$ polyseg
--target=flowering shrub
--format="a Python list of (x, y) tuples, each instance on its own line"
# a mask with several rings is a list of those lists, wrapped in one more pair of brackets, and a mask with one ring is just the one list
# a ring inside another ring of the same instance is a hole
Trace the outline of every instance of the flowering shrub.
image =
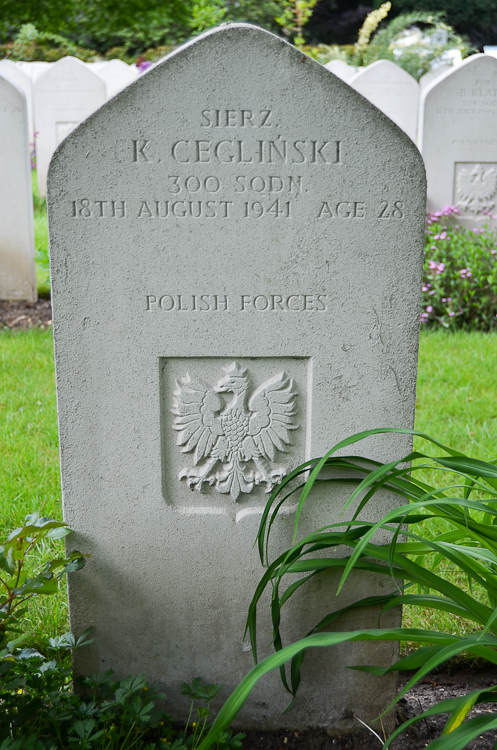
[(448, 206), (427, 216), (421, 322), (426, 326), (432, 327), (459, 328), (485, 330), (497, 330), (497, 235), (487, 227), (466, 229), (456, 223), (459, 212), (457, 206)]

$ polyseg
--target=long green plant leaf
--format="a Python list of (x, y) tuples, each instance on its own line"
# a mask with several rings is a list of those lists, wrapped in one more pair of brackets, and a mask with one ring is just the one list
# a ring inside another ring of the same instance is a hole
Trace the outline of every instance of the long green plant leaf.
[[(207, 750), (230, 725), (249, 696), (256, 683), (261, 677), (274, 669), (278, 669), (297, 654), (308, 648), (334, 646), (349, 642), (366, 641), (394, 641), (407, 640), (424, 644), (436, 644), (444, 649), (450, 646), (453, 654), (465, 650), (472, 652), (472, 643), (478, 640), (483, 647), (497, 648), (497, 638), (487, 635), (479, 639), (466, 637), (460, 638), (435, 631), (397, 628), (399, 629), (376, 629), (337, 633), (319, 633), (289, 645), (255, 665), (235, 689), (219, 711), (207, 735), (197, 750)], [(497, 651), (494, 655), (494, 663), (497, 663)]]

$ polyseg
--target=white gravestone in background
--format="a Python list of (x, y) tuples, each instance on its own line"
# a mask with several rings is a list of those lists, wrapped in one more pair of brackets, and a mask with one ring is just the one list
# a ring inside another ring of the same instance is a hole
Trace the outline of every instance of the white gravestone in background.
[(93, 69), (106, 84), (107, 94), (107, 98), (110, 98), (123, 88), (133, 82), (138, 77), (139, 72), (136, 66), (131, 66), (118, 59), (114, 59), (107, 62), (93, 63)]
[(37, 176), (40, 195), (46, 195), (46, 179), (49, 162), (56, 148), (73, 129), (106, 101), (106, 89), (104, 81), (76, 58), (66, 57), (55, 63), (34, 81), (34, 106), (35, 128), (37, 132)]
[[(52, 160), (48, 195), (59, 415), (65, 519), (75, 531), (74, 544), (92, 555), (87, 567), (70, 581), (71, 628), (77, 633), (93, 624), (96, 640), (78, 656), (77, 669), (87, 674), (114, 668), (119, 675), (143, 673), (166, 689), (169, 709), (178, 717), (187, 715), (188, 703), (179, 686), (197, 675), (224, 684), (222, 700), (254, 664), (243, 634), (249, 600), (263, 571), (253, 544), (268, 492), (284, 474), (310, 456), (318, 456), (347, 435), (379, 425), (413, 426), (425, 207), (424, 167), (418, 150), (390, 120), (334, 75), (279, 38), (257, 27), (234, 23), (205, 34), (174, 52), (111, 100), (66, 139)], [(352, 713), (372, 721), (395, 695), (395, 676), (381, 679), (343, 669), (346, 664), (391, 663), (397, 653), (393, 644), (357, 644), (306, 655), (300, 692), (291, 714), (281, 715), (289, 700), (276, 672), (256, 687), (237, 723), (262, 728), (297, 726), (347, 727)], [(392, 582), (360, 573), (337, 599), (335, 574), (320, 575), (285, 608), (284, 639), (296, 639), (328, 611), (365, 596), (390, 591)], [(337, 519), (347, 496), (343, 488), (332, 496), (320, 488), (303, 515), (302, 532)], [(396, 436), (372, 440), (361, 448), (380, 461), (401, 456), (410, 446), (409, 438)], [(294, 513), (276, 519), (274, 549), (291, 543)], [(341, 620), (340, 627), (376, 627), (378, 610)], [(259, 619), (261, 653), (266, 654), (272, 630), (266, 610)], [(382, 497), (374, 512), (391, 508), (392, 498)], [(399, 612), (392, 612), (385, 622), (399, 623)]]
[(442, 64), (432, 69), (423, 75), (419, 80), (420, 91), (431, 84), (443, 74), (454, 69), (452, 65), (446, 64)]
[(21, 69), (28, 74), (33, 82), (43, 73), (47, 71), (55, 63), (51, 63), (43, 61), (31, 62), (21, 61), (16, 63)]
[(395, 122), (414, 142), (416, 139), (419, 92), (419, 85), (417, 81), (399, 66), (389, 60), (378, 60), (360, 71), (349, 81), (349, 85), (364, 96)]
[(461, 213), (460, 223), (471, 228), (488, 223), (497, 226), (496, 221), (489, 221), (487, 213), (497, 214), (497, 59), (485, 54), (478, 54), (467, 58), (460, 66), (445, 74), (424, 90), (421, 100), (419, 134), (419, 146), (425, 162), (427, 174), (428, 210), (435, 211), (446, 205), (456, 205)]
[(30, 160), (28, 140), (27, 113), (26, 101), (23, 93), (2, 70), (0, 77), (0, 237), (0, 299), (35, 301), (37, 297), (36, 274), (34, 259), (34, 234)]
[(34, 139), (34, 124), (33, 115), (32, 92), (32, 82), (30, 76), (16, 64), (9, 60), (0, 60), (0, 75), (4, 74), (18, 86), (23, 92), (25, 96), (27, 109), (28, 141), (31, 145)]
[(357, 69), (341, 60), (332, 60), (323, 66), (338, 77), (347, 82), (357, 73)]

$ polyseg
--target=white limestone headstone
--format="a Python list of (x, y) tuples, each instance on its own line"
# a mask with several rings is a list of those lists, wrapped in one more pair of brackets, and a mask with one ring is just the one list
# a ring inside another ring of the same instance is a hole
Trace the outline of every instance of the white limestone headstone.
[(419, 85), (417, 81), (399, 66), (388, 60), (378, 60), (360, 71), (349, 81), (349, 85), (364, 96), (395, 122), (414, 142), (416, 139), (419, 92)]
[[(188, 703), (178, 686), (198, 675), (224, 684), (223, 700), (253, 665), (249, 647), (241, 641), (250, 598), (263, 571), (253, 544), (268, 493), (279, 477), (310, 456), (320, 456), (342, 437), (377, 425), (413, 426), (425, 214), (425, 170), (418, 150), (399, 128), (349, 86), (280, 38), (252, 25), (230, 24), (205, 34), (174, 52), (107, 103), (63, 142), (51, 162), (48, 195), (58, 399), (65, 519), (75, 531), (73, 543), (92, 556), (86, 568), (70, 581), (71, 628), (77, 633), (93, 624), (95, 643), (82, 651), (75, 667), (85, 673), (114, 669), (117, 674), (144, 673), (167, 691), (169, 709), (178, 717), (186, 715)], [(351, 727), (353, 714), (372, 721), (395, 695), (395, 677), (377, 678), (343, 669), (346, 664), (391, 663), (396, 649), (390, 644), (352, 646), (306, 655), (302, 687), (291, 714), (281, 715), (289, 700), (275, 673), (256, 686), (237, 723), (262, 728), (297, 726)], [(323, 574), (285, 608), (284, 639), (296, 639), (331, 608), (391, 589), (391, 581), (360, 574), (337, 599), (337, 576)], [(321, 487), (303, 516), (301, 533), (337, 519), (348, 494), (342, 486), (332, 496)], [(362, 449), (379, 461), (399, 457), (411, 446), (408, 437), (395, 435), (369, 441)], [(275, 548), (291, 543), (295, 508), (275, 522)], [(341, 622), (339, 627), (377, 627), (378, 609)], [(261, 653), (266, 654), (272, 635), (267, 611), (260, 618)], [(391, 508), (392, 498), (379, 498), (375, 514)], [(399, 623), (398, 611), (383, 622)]]
[(38, 61), (34, 62), (28, 61), (21, 61), (16, 63), (21, 69), (28, 74), (33, 82), (43, 73), (47, 71), (55, 63), (51, 63), (44, 61)]
[(330, 62), (326, 63), (324, 67), (338, 77), (347, 82), (357, 73), (357, 69), (353, 66), (348, 64), (341, 60), (331, 60)]
[(131, 83), (138, 77), (139, 73), (136, 66), (131, 66), (118, 59), (114, 59), (104, 63), (95, 63), (96, 73), (105, 81), (107, 92), (107, 98), (110, 98), (123, 88)]
[(453, 70), (453, 66), (448, 64), (442, 64), (432, 69), (423, 75), (419, 80), (420, 91), (425, 88), (432, 83), (437, 79), (443, 74), (451, 70)]
[(27, 108), (25, 97), (22, 91), (2, 67), (0, 77), (0, 216), (0, 299), (33, 301), (37, 300), (36, 272), (34, 258), (35, 251), (30, 160), (28, 139)]
[(13, 62), (8, 59), (0, 60), (0, 74), (5, 74), (9, 79), (14, 81), (19, 88), (23, 91), (26, 100), (27, 112), (28, 136), (28, 141), (31, 145), (34, 140), (34, 122), (33, 115), (32, 92), (32, 82), (30, 76)]
[(461, 213), (461, 224), (470, 227), (479, 227), (486, 223), (496, 226), (496, 220), (489, 221), (487, 213), (497, 214), (497, 59), (485, 54), (478, 54), (468, 58), (458, 67), (444, 74), (422, 92), (420, 108), (419, 146), (425, 162), (427, 172), (428, 210), (435, 211), (447, 205), (457, 205)]
[(34, 83), (34, 107), (35, 129), (37, 133), (37, 176), (40, 195), (46, 195), (46, 179), (49, 162), (56, 148), (69, 133), (83, 120), (102, 105), (106, 100), (106, 89), (104, 81), (79, 60), (73, 57), (66, 57), (53, 64), (50, 68), (37, 78)]

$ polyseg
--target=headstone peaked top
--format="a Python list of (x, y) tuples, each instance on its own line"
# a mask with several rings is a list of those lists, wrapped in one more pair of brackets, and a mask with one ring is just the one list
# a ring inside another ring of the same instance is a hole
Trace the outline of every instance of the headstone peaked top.
[(325, 64), (325, 68), (343, 80), (347, 82), (357, 73), (357, 69), (353, 66), (348, 64), (341, 60), (335, 59), (337, 60), (332, 60)]
[(138, 69), (134, 66), (128, 65), (120, 59), (114, 59), (106, 62), (94, 64), (95, 70), (105, 83), (107, 91), (107, 97), (110, 98), (123, 88), (131, 83), (138, 77), (139, 73)]
[(82, 121), (106, 101), (106, 89), (105, 82), (78, 59), (73, 57), (66, 57), (53, 64), (35, 80), (33, 89), (35, 126), (37, 133), (37, 167), (38, 187), (41, 195), (46, 195), (46, 177), (51, 157), (59, 143)]
[(417, 125), (419, 94), (419, 84), (413, 77), (399, 66), (388, 60), (378, 60), (358, 72), (349, 82), (352, 87), (364, 96), (389, 117), (415, 141)]
[(27, 110), (25, 97), (21, 89), (8, 76), (10, 71), (2, 68), (0, 74), (0, 142), (2, 146), (0, 153), (0, 251), (0, 299), (35, 301), (37, 297), (36, 274), (34, 259), (34, 234), (30, 160), (28, 140)]
[[(251, 593), (263, 572), (253, 545), (264, 504), (278, 479), (309, 456), (320, 455), (341, 437), (376, 425), (413, 425), (425, 205), (424, 168), (418, 151), (401, 130), (342, 81), (283, 40), (257, 27), (230, 23), (184, 45), (112, 99), (64, 140), (51, 162), (48, 195), (60, 431), (65, 518), (75, 531), (75, 544), (93, 555), (86, 569), (70, 582), (71, 624), (76, 633), (94, 624), (96, 641), (83, 652), (76, 668), (87, 673), (113, 668), (119, 673), (144, 673), (167, 690), (170, 710), (178, 716), (189, 710), (178, 686), (196, 675), (224, 684), (224, 699), (253, 665), (249, 646), (241, 642)], [(306, 655), (305, 677), (291, 716), (281, 716), (288, 699), (275, 673), (257, 686), (238, 719), (243, 726), (347, 726), (352, 712), (365, 720), (376, 717), (392, 697), (396, 682), (344, 670), (344, 664), (392, 662), (393, 646), (355, 646)], [(329, 609), (392, 586), (363, 574), (337, 599), (335, 575), (322, 575), (289, 606), (284, 638), (297, 639)], [(336, 520), (347, 494), (319, 491), (304, 516), (302, 531)], [(371, 440), (368, 453), (379, 460), (399, 456), (410, 447), (408, 438)], [(280, 544), (291, 544), (295, 505), (274, 524)], [(263, 653), (272, 639), (268, 617), (259, 618)], [(376, 627), (377, 610), (360, 622)], [(377, 512), (391, 506), (385, 496)]]
[(28, 136), (29, 143), (33, 143), (34, 137), (34, 127), (32, 97), (32, 82), (28, 73), (10, 60), (5, 59), (0, 61), (0, 75), (5, 75), (17, 85), (23, 92), (26, 100), (27, 112)]
[(427, 86), (431, 84), (443, 74), (452, 70), (453, 70), (453, 66), (448, 64), (442, 64), (433, 68), (423, 75), (419, 80), (420, 91), (427, 87)]
[(444, 74), (424, 90), (421, 97), (419, 131), (419, 147), (426, 163), (428, 191), (428, 210), (434, 211), (448, 205), (457, 205), (461, 215), (458, 222), (470, 228), (479, 227), (487, 223), (497, 227), (497, 221), (488, 217), (497, 213), (497, 59), (486, 54), (477, 54), (468, 58), (460, 65)]

